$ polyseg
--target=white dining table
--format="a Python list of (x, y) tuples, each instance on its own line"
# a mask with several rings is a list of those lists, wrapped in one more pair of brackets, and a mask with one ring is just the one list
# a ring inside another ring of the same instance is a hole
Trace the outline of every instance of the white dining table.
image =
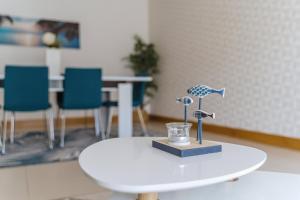
[[(105, 86), (105, 82), (114, 83), (115, 86), (103, 87), (102, 90), (104, 92), (116, 92), (118, 97), (118, 137), (131, 137), (133, 133), (132, 107), (132, 82), (151, 82), (154, 78), (147, 76), (107, 76), (103, 75), (102, 80)], [(64, 75), (50, 75), (49, 80), (49, 92), (63, 92), (63, 85)], [(4, 78), (5, 78), (4, 74), (0, 74), (0, 82), (4, 83), (3, 82)]]

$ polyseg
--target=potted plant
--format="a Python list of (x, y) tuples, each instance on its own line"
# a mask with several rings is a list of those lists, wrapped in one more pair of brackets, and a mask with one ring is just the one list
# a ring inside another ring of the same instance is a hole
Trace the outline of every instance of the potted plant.
[[(150, 43), (146, 43), (137, 35), (133, 37), (135, 41), (134, 48), (133, 52), (127, 57), (125, 59), (129, 62), (128, 67), (131, 68), (136, 76), (153, 76), (159, 73), (158, 65), (159, 57), (158, 53), (156, 52), (154, 44)], [(149, 97), (153, 97), (155, 92), (158, 90), (158, 87), (154, 80), (151, 82), (147, 82), (146, 85), (146, 89), (145, 94)]]

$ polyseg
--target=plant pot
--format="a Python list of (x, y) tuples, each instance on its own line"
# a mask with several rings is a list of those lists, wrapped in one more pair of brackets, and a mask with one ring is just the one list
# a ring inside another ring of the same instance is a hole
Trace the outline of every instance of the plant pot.
[(141, 72), (139, 73), (135, 73), (135, 76), (140, 77), (150, 76), (149, 75), (147, 72)]

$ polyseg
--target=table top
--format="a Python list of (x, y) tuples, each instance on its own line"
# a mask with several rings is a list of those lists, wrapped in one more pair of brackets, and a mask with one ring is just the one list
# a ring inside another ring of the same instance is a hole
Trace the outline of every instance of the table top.
[[(102, 80), (105, 81), (118, 81), (123, 82), (121, 81), (128, 82), (149, 82), (153, 80), (153, 78), (149, 76), (110, 76), (104, 75), (103, 77), (102, 75)], [(64, 76), (62, 75), (50, 75), (49, 79), (55, 81), (60, 81), (64, 80)], [(6, 77), (5, 76), (4, 74), (0, 74), (0, 80), (2, 80)]]
[(109, 189), (120, 192), (133, 193), (161, 192), (192, 188), (218, 183), (233, 179), (249, 173), (259, 168), (265, 161), (267, 157), (266, 153), (260, 150), (250, 147), (226, 143), (222, 143), (223, 152), (218, 153), (181, 158), (152, 147), (152, 139), (159, 139), (157, 138), (135, 137), (131, 138), (118, 138), (105, 140), (94, 144), (86, 148), (79, 156), (79, 163), (83, 171), (100, 185)]

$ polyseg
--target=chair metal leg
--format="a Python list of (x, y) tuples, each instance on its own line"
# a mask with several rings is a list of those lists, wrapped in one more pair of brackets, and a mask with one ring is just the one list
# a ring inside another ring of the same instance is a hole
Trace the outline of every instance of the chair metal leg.
[(15, 114), (16, 113), (12, 112), (10, 118), (11, 119), (10, 124), (10, 143), (13, 144), (14, 142), (15, 128)]
[(50, 147), (50, 130), (49, 115), (47, 111), (45, 113), (44, 111), (46, 126), (46, 131), (48, 135), (48, 143)]
[(95, 133), (96, 137), (99, 137), (100, 135), (100, 123), (99, 118), (100, 118), (99, 114), (99, 110), (98, 109), (94, 109), (94, 117), (95, 129)]
[(7, 116), (6, 116), (7, 114), (4, 110), (3, 113), (3, 124), (4, 122), (3, 127), (3, 133), (2, 148), (2, 154), (5, 154), (5, 147), (6, 139), (7, 125)]
[(54, 127), (55, 127), (54, 122), (54, 114), (52, 109), (51, 108), (48, 112), (49, 114), (49, 118), (50, 124), (49, 122), (50, 128), (49, 126), (51, 139), (53, 141), (55, 140), (55, 136)]
[(104, 127), (102, 117), (101, 112), (102, 114), (102, 109), (100, 108), (99, 107), (98, 112), (100, 129), (101, 134), (101, 138), (102, 140), (106, 139), (104, 130), (103, 129), (103, 125)]
[(60, 141), (60, 147), (63, 148), (64, 146), (65, 128), (66, 125), (64, 124), (66, 123), (65, 118), (65, 114), (63, 110), (60, 111), (61, 124), (61, 128)]
[(54, 114), (52, 108), (49, 112), (50, 118), (50, 126), (51, 138), (53, 142), (55, 139), (55, 133), (54, 129), (55, 131), (54, 118)]
[(53, 115), (52, 109), (49, 109), (47, 112), (47, 124), (48, 132), (49, 148), (52, 149), (53, 149), (54, 133)]
[(47, 132), (49, 131), (48, 120), (48, 113), (46, 112), (42, 113), (44, 114), (44, 119), (46, 123), (45, 124), (45, 132), (49, 133)]
[(111, 130), (112, 122), (113, 112), (112, 108), (109, 107), (107, 110), (108, 114), (108, 120), (106, 130), (106, 138), (110, 138)]
[(56, 118), (54, 119), (56, 119), (55, 123), (55, 127), (58, 127), (59, 122), (60, 118), (59, 120), (60, 116), (60, 109), (58, 109), (56, 114)]
[(144, 136), (148, 136), (148, 135), (146, 127), (143, 116), (142, 111), (140, 107), (135, 108), (137, 109), (138, 114), (139, 118), (142, 128)]
[[(3, 119), (1, 119), (0, 124), (0, 132), (1, 130), (0, 137), (0, 146), (2, 149), (2, 144), (3, 130)], [(4, 112), (4, 111), (3, 110), (3, 112)]]

